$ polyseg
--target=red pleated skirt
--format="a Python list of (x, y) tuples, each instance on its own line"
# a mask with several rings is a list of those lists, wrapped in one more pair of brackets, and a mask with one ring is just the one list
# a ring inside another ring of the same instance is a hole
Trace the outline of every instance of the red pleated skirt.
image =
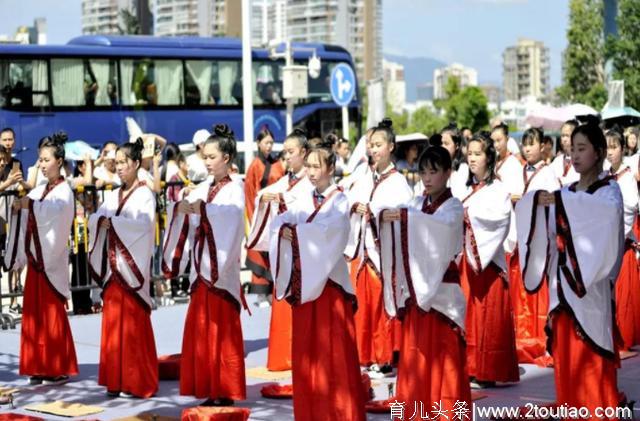
[(454, 324), (441, 314), (435, 311), (423, 312), (414, 304), (410, 304), (402, 321), (403, 338), (398, 367), (397, 392), (396, 399), (405, 403), (410, 412), (416, 407), (416, 403), (422, 402), (430, 412), (433, 402), (441, 402), (443, 411), (452, 412), (457, 401), (467, 401), (467, 407), (471, 409), (471, 393), (466, 363), (466, 349), (462, 333)]
[(64, 375), (78, 375), (77, 359), (71, 331), (65, 307), (66, 301), (64, 297), (59, 294), (46, 278), (45, 274), (36, 270), (29, 265), (24, 289), (23, 310), (21, 327), (19, 373), (23, 375), (46, 377), (56, 377)]
[(293, 307), (293, 365), (292, 369), (293, 381), (294, 416), (296, 420), (315, 421), (327, 420), (358, 421), (365, 420), (365, 394), (363, 389), (355, 338), (354, 316), (352, 303), (341, 289), (329, 281), (320, 297), (314, 301)]
[(268, 344), (267, 369), (270, 371), (285, 371), (291, 369), (291, 352), (292, 330), (292, 310), (290, 304), (284, 300), (278, 300), (274, 298), (272, 304), (270, 326)]
[(211, 288), (199, 281), (193, 289), (186, 318), (182, 348), (180, 388), (180, 395), (191, 395), (199, 398), (244, 400), (246, 396), (246, 388), (243, 340), (239, 307), (221, 290)]
[(102, 336), (101, 341), (99, 373), (98, 383), (106, 387), (108, 391), (129, 393), (137, 397), (146, 398), (153, 396), (158, 391), (158, 361), (149, 309), (143, 305), (138, 297), (115, 280), (111, 280), (107, 285), (103, 294)]
[(515, 382), (519, 380), (518, 360), (515, 343), (515, 335), (512, 310), (508, 284), (500, 275), (494, 264), (490, 264), (482, 273), (476, 274), (468, 264), (464, 262), (467, 266), (464, 275), (467, 280), (460, 283), (468, 285), (469, 293), (465, 325), (466, 329), (467, 353), (467, 360), (469, 375), (481, 381)]
[(624, 344), (624, 349), (628, 349), (633, 346), (640, 344), (640, 281), (638, 263), (634, 249), (627, 243), (623, 257), (621, 269), (617, 280), (615, 289), (616, 299), (616, 319)]
[(566, 404), (570, 407), (587, 407), (593, 415), (596, 408), (617, 408), (620, 398), (617, 387), (617, 374), (616, 370), (619, 363), (616, 352), (612, 358), (608, 358), (601, 355), (589, 344), (584, 341), (578, 333), (574, 319), (567, 311), (561, 310), (552, 314), (552, 352), (554, 359), (554, 369), (557, 401), (559, 405)]
[(355, 322), (359, 359), (361, 365), (368, 365), (374, 363), (381, 365), (392, 363), (394, 337), (393, 322), (385, 312), (382, 294), (383, 287), (382, 282), (369, 264), (365, 264), (356, 277), (356, 293), (358, 305), (358, 310), (355, 315)]
[(545, 277), (539, 290), (533, 294), (526, 291), (521, 273), (518, 249), (514, 253), (506, 256), (509, 270), (509, 288), (513, 310), (517, 350), (519, 363), (533, 363), (542, 366), (550, 365), (551, 361), (546, 351), (546, 345), (547, 339), (545, 329), (547, 323), (549, 296), (548, 286)]

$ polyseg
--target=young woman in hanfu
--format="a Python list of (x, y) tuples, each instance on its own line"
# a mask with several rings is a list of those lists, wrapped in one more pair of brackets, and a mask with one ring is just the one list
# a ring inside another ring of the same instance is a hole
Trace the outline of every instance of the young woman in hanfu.
[(395, 399), (406, 404), (406, 408), (413, 409), (420, 402), (430, 408), (437, 401), (445, 413), (453, 412), (457, 402), (466, 402), (467, 406), (471, 406), (470, 386), (466, 363), (466, 349), (463, 331), (466, 305), (466, 300), (461, 288), (458, 269), (455, 260), (462, 248), (464, 207), (447, 186), (452, 170), (452, 162), (449, 152), (441, 146), (434, 146), (426, 149), (419, 159), (419, 169), (425, 190), (423, 194), (413, 199), (406, 208), (382, 210), (380, 242), (385, 304), (388, 313), (395, 315), (402, 320), (402, 343), (398, 368), (397, 392)]
[(116, 171), (122, 183), (118, 189), (105, 192), (103, 203), (89, 219), (90, 243), (90, 271), (93, 279), (102, 286), (103, 309), (102, 330), (98, 383), (106, 387), (109, 396), (130, 395), (142, 398), (152, 397), (158, 390), (158, 363), (151, 317), (152, 300), (150, 296), (151, 260), (154, 248), (154, 235), (156, 204), (154, 195), (144, 182), (139, 181), (137, 173), (141, 163), (143, 146), (142, 139), (132, 143), (123, 144), (116, 150)]
[(292, 359), (294, 419), (309, 421), (331, 420), (358, 421), (365, 420), (365, 395), (362, 385), (355, 335), (354, 316), (356, 301), (343, 253), (349, 233), (349, 202), (339, 187), (332, 183), (336, 159), (332, 149), (333, 140), (327, 140), (310, 151), (306, 159), (307, 174), (315, 189), (299, 199), (284, 213), (276, 217), (272, 225), (270, 252), (272, 273), (276, 284), (277, 299), (285, 299), (293, 306)]
[(359, 309), (355, 317), (359, 357), (361, 365), (369, 366), (372, 377), (382, 377), (390, 373), (394, 347), (399, 348), (399, 335), (394, 335), (393, 320), (385, 313), (382, 295), (382, 282), (380, 276), (380, 258), (377, 244), (378, 238), (378, 214), (381, 209), (397, 207), (407, 203), (413, 198), (413, 192), (406, 180), (395, 168), (391, 160), (391, 154), (395, 146), (395, 138), (391, 120), (385, 118), (371, 133), (371, 153), (374, 163), (374, 169), (369, 176), (363, 176), (356, 180), (347, 194), (350, 206), (350, 232), (345, 254), (350, 261), (358, 261), (356, 265), (351, 266), (351, 276), (354, 277)]
[(241, 247), (244, 231), (244, 195), (242, 186), (230, 178), (230, 170), (237, 153), (233, 132), (225, 125), (216, 125), (213, 134), (204, 142), (203, 153), (209, 177), (176, 206), (170, 226), (169, 243), (169, 253), (177, 257), (184, 250), (190, 250), (193, 266), (190, 274), (191, 288), (191, 298), (185, 322), (181, 359), (180, 394), (208, 399), (201, 405), (210, 406), (227, 406), (246, 398), (243, 337), (240, 319), (241, 306), (246, 307), (240, 286), (240, 263)]
[(619, 365), (617, 335), (612, 306), (613, 284), (618, 276), (624, 248), (623, 196), (613, 177), (602, 171), (607, 147), (604, 135), (595, 121), (577, 127), (571, 135), (572, 161), (580, 180), (552, 193), (541, 191), (527, 193), (517, 205), (518, 241), (523, 280), (528, 291), (537, 291), (544, 279), (548, 279), (550, 299), (550, 350), (554, 359), (554, 366), (557, 404), (572, 407), (587, 407), (593, 416), (596, 407), (615, 408), (622, 399), (618, 392), (616, 370)]
[(26, 196), (13, 202), (6, 259), (7, 271), (27, 265), (27, 273), (24, 291), (20, 344), (19, 374), (30, 376), (30, 384), (59, 383), (78, 373), (77, 359), (66, 309), (67, 301), (70, 297), (69, 251), (68, 241), (74, 214), (74, 198), (71, 188), (61, 175), (65, 155), (64, 146), (67, 135), (60, 133), (44, 138), (39, 151), (38, 166), (48, 181), (36, 187)]
[[(270, 233), (269, 227), (274, 217), (285, 211), (300, 196), (307, 196), (314, 188), (307, 176), (304, 161), (305, 156), (308, 151), (306, 134), (301, 129), (295, 129), (285, 140), (283, 147), (284, 155), (287, 168), (287, 174), (275, 183), (258, 192), (254, 209), (253, 218), (247, 242), (247, 249), (268, 252)], [(291, 369), (291, 307), (285, 300), (273, 300), (272, 305), (267, 360), (267, 369), (271, 371), (282, 371)]]
[(624, 206), (625, 240), (625, 247), (622, 265), (616, 285), (616, 319), (624, 344), (623, 348), (627, 350), (631, 347), (640, 343), (640, 281), (636, 245), (638, 240), (635, 236), (633, 229), (638, 211), (638, 188), (633, 172), (629, 166), (623, 163), (624, 145), (624, 137), (618, 130), (610, 130), (606, 132), (607, 148), (607, 159), (611, 165), (610, 173), (617, 182), (621, 190)]
[(515, 382), (519, 380), (519, 372), (515, 341), (513, 318), (503, 244), (508, 232), (512, 207), (510, 193), (496, 177), (495, 169), (496, 161), (496, 151), (490, 137), (482, 132), (472, 137), (468, 144), (468, 163), (470, 170), (466, 196), (462, 200), (464, 208), (464, 241), (461, 265), (461, 283), (467, 295), (468, 301), (465, 324), (467, 345), (467, 359), (469, 374), (474, 380), (476, 386), (491, 386), (498, 382)]
[[(527, 292), (522, 281), (519, 257), (519, 251), (516, 246), (516, 251), (509, 260), (509, 277), (511, 296), (514, 313), (514, 321), (516, 332), (516, 343), (520, 363), (535, 363), (541, 366), (548, 366), (553, 362), (548, 355), (546, 347), (547, 337), (545, 330), (547, 322), (549, 295), (547, 284), (543, 283), (538, 291), (533, 294)], [(524, 193), (540, 190), (553, 192), (561, 187), (559, 182), (550, 165), (547, 165), (543, 158), (543, 143), (544, 135), (543, 131), (537, 128), (530, 128), (525, 131), (522, 137), (523, 154), (526, 160), (521, 176), (524, 183)]]

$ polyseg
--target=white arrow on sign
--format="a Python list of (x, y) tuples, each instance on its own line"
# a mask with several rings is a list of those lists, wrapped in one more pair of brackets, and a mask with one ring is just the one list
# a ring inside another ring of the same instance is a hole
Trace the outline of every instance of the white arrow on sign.
[(338, 95), (341, 99), (352, 90), (352, 83), (348, 80), (344, 80), (344, 75), (341, 69), (336, 70), (336, 77), (338, 80)]

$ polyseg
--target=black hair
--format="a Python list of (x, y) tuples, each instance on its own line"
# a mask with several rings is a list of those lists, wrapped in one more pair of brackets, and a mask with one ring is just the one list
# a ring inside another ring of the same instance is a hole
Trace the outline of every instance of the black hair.
[(455, 145), (456, 150), (452, 159), (452, 167), (456, 172), (464, 161), (464, 157), (462, 151), (463, 138), (460, 129), (459, 131), (455, 122), (451, 122), (439, 132), (442, 137), (446, 134), (450, 136)]
[(509, 136), (509, 130), (508, 125), (503, 122), (500, 122), (499, 124), (495, 126), (491, 129), (491, 133), (498, 130), (502, 131), (505, 137), (508, 138)]
[(234, 133), (227, 124), (218, 124), (213, 127), (213, 132), (209, 138), (205, 141), (204, 146), (211, 144), (216, 144), (221, 153), (229, 155), (229, 165), (231, 165), (237, 155), (236, 143)]
[(452, 160), (448, 151), (448, 150), (441, 146), (428, 146), (419, 157), (418, 168), (421, 172), (430, 169), (436, 170), (441, 169), (445, 171), (452, 169)]
[(9, 157), (11, 159), (9, 151), (4, 147), (5, 146), (0, 145), (0, 155), (4, 155)]
[(436, 133), (429, 137), (427, 142), (428, 146), (428, 147), (433, 146), (442, 146), (442, 135), (438, 133)]
[(12, 134), (15, 140), (15, 131), (10, 127), (6, 127), (0, 130), (0, 134), (7, 132), (13, 133)]
[(605, 138), (608, 145), (609, 139), (619, 144), (620, 147), (624, 152), (626, 148), (625, 142), (626, 144), (625, 139), (621, 130), (619, 126), (614, 125), (611, 129), (605, 132)]
[(142, 154), (144, 147), (144, 143), (142, 138), (138, 137), (135, 142), (127, 142), (119, 145), (115, 152), (122, 151), (125, 156), (135, 162), (141, 163), (142, 159)]
[(521, 143), (523, 146), (535, 143), (537, 141), (541, 146), (544, 142), (544, 133), (542, 129), (533, 127), (528, 129), (523, 133)]
[(549, 135), (544, 135), (542, 142), (544, 144), (552, 144), (553, 146), (554, 141), (553, 137)]
[(320, 161), (324, 163), (328, 168), (335, 168), (336, 160), (336, 155), (334, 151), (334, 145), (339, 141), (339, 137), (333, 133), (329, 133), (325, 138), (318, 141), (310, 148), (305, 157), (305, 161), (310, 155), (310, 154), (315, 152), (318, 153)]
[[(256, 137), (256, 142), (259, 143), (266, 137), (270, 137), (275, 140), (275, 138), (273, 134), (270, 130), (268, 126), (269, 125), (263, 125), (258, 133)], [(217, 127), (221, 125), (217, 125), (213, 128), (215, 132), (215, 127)]]
[(183, 154), (182, 153), (179, 147), (176, 143), (167, 143), (167, 144), (164, 149), (164, 155), (165, 161), (174, 161), (178, 162), (179, 158), (179, 156)]
[(573, 131), (574, 130), (581, 124), (575, 119), (571, 119), (566, 121), (565, 121), (562, 126), (563, 128), (565, 125), (569, 125), (573, 127)]
[(586, 137), (600, 157), (600, 162), (602, 163), (606, 157), (607, 143), (605, 136), (600, 127), (600, 119), (596, 116), (589, 115), (584, 118), (585, 123), (578, 126), (572, 131), (571, 140), (572, 147), (576, 135), (580, 134)]
[(53, 149), (53, 154), (55, 159), (60, 159), (64, 161), (65, 157), (65, 151), (64, 146), (68, 138), (67, 134), (64, 131), (60, 131), (50, 136), (47, 136), (41, 139), (39, 143), (39, 149), (46, 148), (44, 147)]
[[(474, 134), (468, 143), (469, 145), (473, 142), (478, 142), (482, 144), (482, 149), (486, 156), (487, 161), (488, 178), (485, 180), (487, 184), (491, 184), (496, 179), (495, 170), (497, 154), (493, 141), (490, 136), (490, 132), (482, 131)], [(470, 170), (467, 182), (467, 186), (473, 185), (473, 174)]]
[(295, 139), (298, 143), (301, 148), (307, 150), (309, 149), (307, 134), (307, 133), (304, 129), (300, 128), (294, 128), (292, 132), (285, 137), (285, 141), (289, 139)]
[(118, 145), (115, 141), (113, 141), (109, 140), (111, 141), (107, 141), (102, 145), (101, 152), (105, 150), (108, 145), (112, 145), (116, 146), (117, 149)]
[(384, 118), (374, 129), (371, 135), (372, 138), (375, 133), (381, 133), (384, 135), (385, 139), (388, 143), (395, 144), (395, 137), (396, 139), (395, 133), (393, 129), (393, 121), (389, 118)]

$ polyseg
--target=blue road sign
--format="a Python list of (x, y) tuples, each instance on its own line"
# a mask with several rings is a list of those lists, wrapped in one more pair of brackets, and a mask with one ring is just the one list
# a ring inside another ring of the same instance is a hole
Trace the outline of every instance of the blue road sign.
[(343, 107), (349, 105), (355, 96), (356, 84), (356, 77), (351, 67), (344, 63), (340, 63), (334, 67), (331, 74), (331, 81), (330, 88), (333, 101), (338, 105)]

